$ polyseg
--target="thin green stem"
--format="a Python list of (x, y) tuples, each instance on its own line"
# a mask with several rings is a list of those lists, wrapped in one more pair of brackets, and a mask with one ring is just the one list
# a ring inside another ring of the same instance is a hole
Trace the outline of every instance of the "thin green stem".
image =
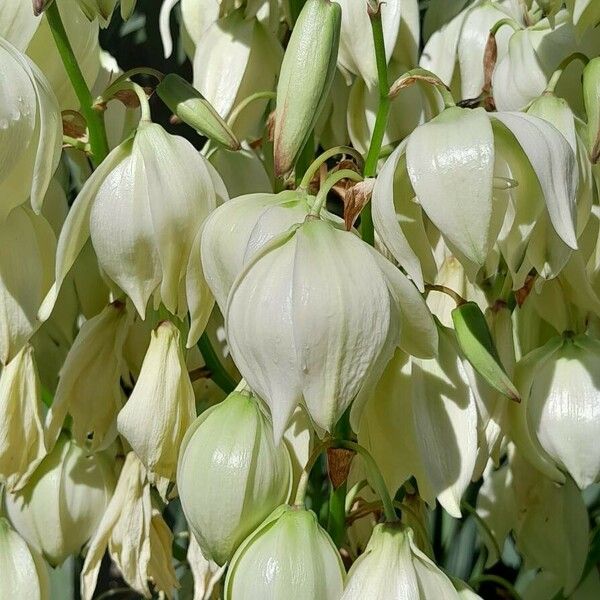
[(354, 171), (347, 169), (344, 169), (334, 172), (329, 175), (321, 187), (317, 195), (313, 206), (308, 216), (318, 217), (325, 204), (329, 191), (340, 181), (344, 179), (349, 179), (358, 182), (363, 181), (363, 177)]
[(425, 284), (425, 290), (429, 292), (430, 291), (436, 291), (447, 295), (454, 300), (457, 306), (461, 306), (467, 302), (465, 299), (456, 292), (447, 286), (435, 284)]
[(210, 341), (205, 331), (200, 338), (197, 344), (206, 366), (211, 371), (211, 378), (227, 395), (235, 390), (237, 383), (231, 375), (226, 371)]
[(257, 92), (241, 100), (237, 106), (233, 110), (227, 120), (227, 125), (232, 129), (241, 113), (251, 104), (256, 101), (267, 99), (273, 101), (276, 97), (276, 93), (272, 91), (260, 91), (262, 92)]
[(298, 507), (304, 506), (304, 502), (307, 490), (310, 473), (312, 469), (322, 452), (331, 447), (336, 448), (343, 448), (351, 450), (360, 455), (363, 461), (371, 483), (375, 491), (380, 497), (385, 515), (388, 522), (398, 521), (395, 511), (394, 506), (381, 472), (373, 458), (366, 448), (353, 441), (330, 438), (326, 438), (317, 445), (311, 454), (303, 470), (299, 481), (294, 503)]
[(109, 90), (120, 83), (129, 79), (133, 76), (140, 74), (144, 74), (152, 76), (159, 82), (164, 78), (164, 74), (160, 71), (149, 67), (138, 67), (129, 70), (123, 73), (112, 82), (108, 87), (105, 92)]
[(515, 32), (519, 31), (521, 28), (518, 22), (511, 18), (504, 18), (495, 23), (490, 30), (490, 35), (495, 36), (501, 27), (507, 25), (511, 27)]
[(382, 502), (386, 521), (390, 522), (397, 521), (397, 517), (392, 500), (388, 491), (387, 486), (381, 472), (371, 454), (367, 449), (355, 442), (347, 440), (334, 440), (335, 447), (352, 450), (360, 455), (363, 460), (366, 470), (369, 475), (369, 480)]
[(91, 158), (95, 166), (98, 166), (107, 155), (109, 150), (102, 112), (94, 110), (92, 97), (76, 58), (66, 32), (56, 3), (52, 3), (46, 10), (46, 17), (58, 51), (81, 107), (81, 111), (86, 120), (88, 130), (91, 153)]
[(313, 178), (318, 171), (321, 165), (334, 156), (347, 154), (355, 158), (359, 166), (363, 167), (364, 160), (361, 154), (354, 148), (347, 146), (337, 146), (327, 150), (317, 157), (310, 165), (306, 171), (300, 183), (299, 188), (307, 190)]
[[(381, 13), (378, 6), (375, 10), (368, 9), (370, 19), (374, 44), (378, 79), (379, 101), (375, 123), (368, 152), (365, 161), (363, 173), (365, 178), (375, 176), (390, 111), (391, 101), (389, 94), (389, 87), (387, 61)], [(370, 245), (374, 245), (374, 229), (370, 202), (363, 209), (361, 215), (361, 234), (364, 241)]]
[(558, 83), (564, 71), (569, 65), (572, 62), (576, 60), (580, 60), (584, 66), (589, 62), (589, 58), (584, 54), (580, 52), (575, 52), (565, 58), (559, 65), (552, 75), (546, 88), (543, 94), (553, 94)]

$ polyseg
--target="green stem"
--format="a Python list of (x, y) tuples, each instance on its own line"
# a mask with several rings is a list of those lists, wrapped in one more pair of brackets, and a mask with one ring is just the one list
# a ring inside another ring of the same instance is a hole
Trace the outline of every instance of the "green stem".
[(129, 90), (135, 93), (139, 101), (141, 113), (140, 118), (140, 122), (151, 122), (151, 110), (145, 90), (138, 84), (131, 81), (125, 80), (114, 86), (109, 87), (111, 93), (106, 93), (105, 101), (108, 101), (114, 97), (119, 91)]
[(355, 158), (360, 166), (362, 166), (364, 162), (362, 155), (354, 148), (347, 146), (337, 146), (327, 150), (317, 157), (310, 165), (306, 171), (299, 185), (300, 188), (307, 190), (313, 178), (318, 171), (321, 165), (334, 156), (339, 155), (347, 154)]
[[(159, 82), (164, 79), (164, 74), (160, 71), (149, 67), (138, 67), (129, 70), (123, 73), (118, 77), (109, 85), (105, 91), (105, 93), (109, 91), (112, 87), (119, 85), (120, 83), (129, 79), (133, 76), (140, 74), (144, 74), (152, 76)], [(104, 94), (103, 94), (101, 98), (104, 98)]]
[(211, 378), (227, 395), (235, 390), (237, 384), (233, 377), (226, 371), (212, 345), (205, 331), (200, 338), (197, 344), (206, 366), (211, 371)]
[(456, 292), (447, 286), (435, 284), (425, 284), (425, 290), (429, 292), (430, 291), (434, 291), (446, 294), (447, 295), (454, 300), (457, 306), (461, 306), (467, 302), (465, 299)]
[(70, 43), (56, 3), (52, 3), (46, 10), (46, 17), (58, 51), (81, 107), (81, 111), (86, 120), (89, 136), (89, 140), (91, 151), (91, 159), (97, 167), (107, 155), (109, 150), (102, 112), (94, 111), (91, 93), (86, 83)]
[(411, 70), (407, 72), (397, 79), (391, 86), (389, 92), (390, 99), (394, 99), (398, 95), (400, 91), (420, 81), (434, 86), (440, 95), (444, 104), (444, 108), (448, 108), (456, 106), (455, 100), (448, 86), (436, 75), (430, 71), (419, 67)]
[(349, 179), (353, 181), (359, 182), (363, 181), (363, 177), (354, 171), (347, 169), (344, 169), (334, 172), (329, 175), (321, 187), (317, 195), (309, 216), (318, 217), (325, 204), (329, 192), (335, 185), (335, 184), (344, 179)]
[(272, 91), (260, 91), (262, 92), (257, 92), (241, 100), (237, 106), (233, 110), (227, 120), (227, 125), (232, 129), (243, 110), (251, 104), (256, 101), (267, 99), (273, 101), (276, 97), (276, 93)]
[(336, 489), (332, 488), (329, 498), (329, 505), (327, 525), (327, 531), (334, 542), (336, 546), (340, 547), (344, 540), (346, 530), (345, 509), (345, 501), (347, 489), (347, 482), (344, 482), (341, 486)]
[(490, 30), (490, 35), (495, 36), (501, 27), (507, 25), (511, 27), (515, 32), (519, 31), (521, 28), (518, 22), (511, 18), (504, 18), (495, 23)]
[[(374, 44), (378, 79), (379, 101), (375, 123), (368, 152), (365, 161), (363, 173), (365, 178), (375, 176), (389, 115), (391, 100), (389, 96), (389, 89), (387, 61), (381, 14), (381, 10), (377, 9), (368, 11), (370, 19)], [(370, 202), (363, 209), (361, 215), (361, 234), (364, 241), (370, 245), (374, 245), (374, 229)]]
[(393, 503), (382, 475), (374, 459), (367, 449), (355, 442), (348, 440), (342, 440), (330, 438), (326, 438), (316, 446), (309, 458), (299, 480), (298, 486), (294, 503), (297, 506), (304, 506), (304, 502), (306, 494), (310, 472), (318, 459), (322, 452), (331, 447), (336, 448), (344, 448), (353, 451), (361, 456), (371, 484), (381, 500), (386, 518), (387, 522), (392, 522), (397, 521), (397, 517)]

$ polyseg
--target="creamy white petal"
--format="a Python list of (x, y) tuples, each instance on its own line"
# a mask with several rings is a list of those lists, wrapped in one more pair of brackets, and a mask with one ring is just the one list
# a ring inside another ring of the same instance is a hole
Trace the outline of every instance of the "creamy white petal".
[(543, 192), (549, 216), (554, 228), (563, 241), (572, 248), (577, 249), (575, 214), (575, 203), (578, 180), (575, 155), (568, 142), (556, 128), (542, 119), (528, 114), (512, 112), (499, 112), (492, 116), (504, 124), (511, 132), (525, 153), (537, 177)]
[(482, 108), (474, 110), (450, 108), (413, 132), (409, 138), (406, 151), (408, 172), (415, 192), (425, 212), (446, 238), (470, 260), (479, 265), (483, 264), (498, 232), (492, 229), (494, 205), (492, 195), (494, 148), (492, 128), (488, 116)]

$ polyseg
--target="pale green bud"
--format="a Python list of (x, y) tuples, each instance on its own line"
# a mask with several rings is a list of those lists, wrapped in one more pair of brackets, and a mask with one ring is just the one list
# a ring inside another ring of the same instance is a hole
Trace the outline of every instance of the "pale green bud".
[(0, 516), (0, 571), (2, 575), (0, 579), (0, 598), (26, 598), (30, 600), (50, 600), (50, 585), (47, 568), (42, 557), (19, 536), (17, 532), (12, 529), (8, 521)]
[(89, 454), (71, 440), (61, 437), (53, 450), (40, 464), (25, 487), (18, 494), (7, 494), (5, 501), (8, 516), (18, 532), (54, 566), (61, 564), (68, 556), (78, 553), (95, 531), (113, 493), (115, 482), (110, 458), (101, 453)]
[(201, 134), (222, 145), (236, 151), (240, 148), (240, 144), (235, 135), (210, 103), (191, 85), (178, 75), (174, 74), (167, 74), (156, 89), (157, 93), (173, 113), (183, 121), (195, 129)]
[(569, 473), (582, 490), (600, 478), (600, 447), (596, 441), (600, 433), (599, 416), (600, 397), (595, 380), (600, 364), (600, 342), (586, 335), (566, 336), (552, 338), (545, 346), (529, 353), (517, 365), (515, 371), (515, 382), (523, 399), (522, 406), (509, 406), (511, 421), (511, 436), (524, 458), (550, 477), (560, 482), (564, 477), (556, 467)]
[(307, 140), (326, 102), (335, 74), (341, 23), (341, 6), (328, 0), (307, 0), (295, 25), (283, 60), (277, 90), (277, 104), (275, 116), (274, 149), (275, 171), (277, 175), (283, 175), (292, 169), (296, 159)]
[(338, 600), (342, 591), (345, 574), (341, 558), (333, 542), (327, 533), (318, 523), (316, 515), (311, 511), (289, 506), (280, 506), (244, 542), (231, 560), (225, 585), (224, 600), (279, 600), (283, 598), (290, 600)]
[(341, 600), (427, 600), (435, 598), (437, 600), (458, 600), (460, 597), (449, 578), (416, 546), (412, 530), (399, 523), (386, 523), (376, 525), (365, 551), (352, 565)]
[(292, 483), (292, 468), (289, 452), (284, 443), (275, 444), (271, 423), (261, 408), (257, 399), (246, 393), (234, 392), (221, 403), (202, 413), (191, 426), (182, 442), (177, 474), (177, 484), (183, 510), (191, 529), (199, 543), (204, 555), (218, 564), (227, 562), (241, 542), (260, 524), (273, 509), (288, 499)]
[(600, 160), (600, 58), (593, 58), (585, 68), (583, 74), (583, 84), (584, 102), (587, 115), (587, 126), (589, 150), (592, 163), (598, 163)]

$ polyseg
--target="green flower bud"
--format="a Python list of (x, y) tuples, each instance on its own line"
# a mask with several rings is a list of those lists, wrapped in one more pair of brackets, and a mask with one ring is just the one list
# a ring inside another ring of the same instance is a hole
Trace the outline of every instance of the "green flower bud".
[(224, 600), (278, 600), (282, 598), (289, 600), (338, 600), (342, 592), (345, 573), (340, 556), (333, 542), (324, 529), (320, 527), (316, 515), (311, 511), (288, 506), (282, 506), (271, 514), (255, 532), (245, 540), (231, 560), (225, 585)]
[(263, 521), (274, 508), (287, 500), (292, 484), (291, 458), (285, 444), (275, 445), (271, 424), (255, 398), (246, 393), (234, 392), (220, 404), (209, 409), (200, 415), (188, 430), (181, 446), (177, 477), (177, 482), (183, 511), (204, 555), (218, 564), (227, 562), (240, 543)]
[(190, 84), (176, 74), (168, 74), (161, 82), (156, 89), (159, 96), (174, 114), (201, 134), (226, 147), (236, 150), (240, 148), (240, 143), (225, 121), (221, 117), (210, 103)]
[(50, 600), (50, 586), (47, 569), (41, 556), (22, 539), (10, 526), (9, 522), (0, 516), (0, 598), (26, 598), (30, 600)]
[(70, 554), (76, 554), (94, 533), (110, 500), (115, 483), (110, 459), (101, 453), (89, 455), (72, 441), (62, 436), (53, 450), (40, 464), (25, 487), (17, 494), (7, 494), (5, 501), (7, 514), (17, 531), (53, 565), (60, 565)]
[(290, 170), (308, 138), (326, 101), (335, 73), (341, 24), (341, 9), (339, 5), (328, 0), (307, 0), (293, 30), (283, 61), (277, 89), (277, 104), (275, 118), (274, 149), (275, 167), (276, 174), (281, 175)]

